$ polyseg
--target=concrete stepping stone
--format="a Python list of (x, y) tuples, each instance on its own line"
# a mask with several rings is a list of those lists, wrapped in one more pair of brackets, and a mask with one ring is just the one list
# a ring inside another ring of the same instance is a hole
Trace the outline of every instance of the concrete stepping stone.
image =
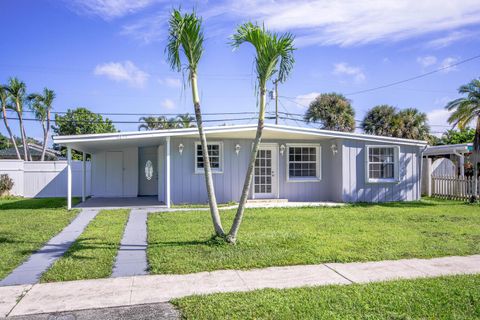
[(47, 244), (39, 250), (33, 253), (28, 260), (15, 269), (5, 278), (0, 282), (0, 286), (23, 285), (30, 284), (34, 284), (38, 282), (41, 276), (55, 261), (63, 255), (80, 235), (93, 218), (97, 215), (98, 211), (99, 210), (83, 209), (75, 219), (57, 235), (47, 242)]
[(112, 277), (122, 277), (148, 274), (147, 270), (148, 268), (146, 252), (147, 244), (147, 223), (148, 211), (144, 209), (132, 209), (124, 233), (113, 270)]

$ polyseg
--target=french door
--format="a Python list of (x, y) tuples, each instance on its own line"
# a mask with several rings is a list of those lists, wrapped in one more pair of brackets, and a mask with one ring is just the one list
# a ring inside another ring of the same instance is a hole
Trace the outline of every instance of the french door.
[(257, 153), (254, 171), (253, 199), (270, 198), (278, 198), (278, 192), (278, 146), (275, 144), (261, 144)]

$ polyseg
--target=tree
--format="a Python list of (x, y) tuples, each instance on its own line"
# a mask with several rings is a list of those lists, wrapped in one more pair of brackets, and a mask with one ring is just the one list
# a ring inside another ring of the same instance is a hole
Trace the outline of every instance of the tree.
[(171, 118), (167, 119), (166, 117), (162, 116), (157, 117), (151, 116), (147, 117), (140, 117), (139, 120), (145, 123), (140, 124), (138, 128), (140, 130), (155, 130), (170, 129), (179, 128), (180, 126), (180, 122), (175, 118)]
[(181, 114), (177, 116), (179, 127), (184, 128), (191, 128), (196, 127), (195, 122), (194, 124), (195, 118), (188, 113), (184, 113), (186, 114)]
[(394, 118), (393, 125), (393, 136), (395, 137), (409, 139), (424, 140), (428, 139), (429, 135), (429, 127), (427, 123), (427, 115), (414, 108), (408, 108), (398, 112)]
[(53, 100), (55, 99), (55, 92), (44, 87), (43, 94), (34, 93), (29, 95), (28, 98), (31, 103), (31, 108), (34, 113), (36, 119), (40, 121), (42, 126), (43, 131), (43, 135), (42, 152), (40, 161), (44, 161), (47, 146), (50, 127), (51, 112)]
[(355, 112), (351, 106), (350, 101), (341, 94), (333, 93), (328, 93), (324, 94), (321, 94), (313, 100), (304, 116), (304, 118), (307, 123), (314, 122), (320, 122), (322, 126), (322, 129), (338, 131), (351, 132), (355, 131), (355, 118), (354, 120)]
[(363, 130), (366, 134), (370, 134), (384, 136), (393, 136), (393, 124), (397, 111), (395, 107), (388, 105), (378, 105), (369, 110), (366, 114), (362, 122), (361, 126)]
[[(52, 127), (53, 132), (57, 135), (74, 135), (85, 134), (108, 133), (117, 132), (111, 120), (107, 118), (103, 119), (101, 115), (92, 112), (85, 108), (77, 108), (76, 110), (68, 109), (66, 114), (63, 115), (55, 114), (55, 123)], [(77, 159), (81, 159), (80, 154), (73, 152), (74, 158)], [(66, 154), (66, 150), (62, 148), (62, 154)]]
[(237, 28), (236, 32), (233, 36), (232, 46), (236, 48), (245, 43), (249, 43), (254, 47), (256, 52), (255, 65), (258, 83), (257, 84), (259, 99), (259, 110), (258, 121), (255, 139), (251, 151), (250, 158), (238, 207), (232, 226), (227, 237), (227, 241), (235, 244), (238, 231), (243, 218), (245, 206), (250, 188), (253, 175), (256, 158), (260, 143), (264, 126), (266, 101), (267, 83), (276, 73), (278, 82), (285, 82), (292, 69), (295, 61), (293, 54), (295, 48), (293, 44), (294, 38), (290, 33), (279, 35), (269, 32), (263, 27), (249, 23), (245, 23)]
[(20, 160), (21, 156), (14, 136), (10, 127), (8, 123), (7, 110), (14, 110), (14, 107), (9, 104), (8, 97), (8, 92), (4, 86), (0, 86), (0, 99), (2, 114), (3, 121), (7, 131), (9, 135), (9, 137), (13, 145), (18, 159)]
[(9, 138), (0, 133), (0, 150), (10, 148), (10, 146), (11, 142)]
[(456, 144), (471, 143), (474, 141), (475, 133), (475, 129), (467, 127), (459, 130), (453, 129), (447, 130), (442, 136), (440, 143), (445, 145), (452, 144)]
[(469, 83), (461, 86), (458, 90), (459, 93), (467, 96), (450, 101), (446, 106), (446, 109), (452, 113), (448, 119), (448, 122), (461, 129), (467, 128), (467, 127), (472, 121), (476, 121), (475, 133), (473, 143), (473, 162), (475, 182), (474, 191), (475, 189), (475, 195), (471, 200), (476, 200), (478, 196), (478, 157), (480, 150), (480, 79), (474, 79)]
[(23, 107), (26, 96), (26, 87), (25, 83), (14, 77), (9, 79), (9, 85), (5, 87), (5, 88), (9, 94), (9, 96), (12, 101), (14, 105), (14, 111), (17, 113), (22, 141), (24, 156), (24, 160), (27, 161), (31, 160), (27, 144), (26, 137), (27, 137), (23, 121)]
[(206, 136), (204, 132), (198, 87), (198, 65), (204, 50), (203, 45), (204, 37), (202, 27), (202, 20), (197, 16), (195, 12), (183, 14), (178, 10), (174, 9), (171, 14), (169, 21), (169, 33), (166, 50), (167, 55), (167, 59), (170, 64), (171, 69), (180, 72), (182, 69), (182, 55), (186, 60), (184, 64), (185, 68), (188, 72), (188, 78), (192, 91), (192, 97), (197, 125), (201, 142), (204, 167), (204, 174), (211, 215), (215, 233), (218, 237), (224, 237), (224, 232), (221, 221), (214, 189), (213, 180), (208, 151)]

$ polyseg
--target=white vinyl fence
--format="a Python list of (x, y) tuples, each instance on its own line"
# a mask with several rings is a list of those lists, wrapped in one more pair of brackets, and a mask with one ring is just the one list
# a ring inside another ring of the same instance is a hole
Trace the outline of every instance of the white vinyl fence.
[[(11, 192), (12, 195), (22, 196), (30, 198), (37, 197), (63, 197), (67, 195), (67, 161), (46, 161), (42, 162), (38, 161), (26, 162), (22, 160), (0, 160), (0, 174), (7, 174), (14, 180), (14, 186)], [(82, 186), (82, 161), (72, 161), (72, 195), (77, 196), (81, 196)], [(90, 176), (91, 167), (89, 160), (86, 164), (86, 196), (90, 195)]]
[[(432, 176), (432, 196), (440, 198), (451, 199), (460, 199), (458, 200), (469, 199), (473, 195), (475, 195), (475, 182), (473, 177), (451, 176)], [(478, 181), (477, 188), (480, 184), (480, 178)]]

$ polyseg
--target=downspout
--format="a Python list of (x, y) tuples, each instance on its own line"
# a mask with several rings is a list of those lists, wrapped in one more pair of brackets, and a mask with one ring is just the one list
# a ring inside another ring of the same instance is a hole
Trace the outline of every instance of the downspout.
[(423, 155), (425, 151), (428, 147), (428, 144), (427, 144), (420, 153), (420, 182), (418, 187), (416, 188), (420, 189), (418, 191), (419, 196), (420, 194), (420, 199), (421, 197), (422, 190), (423, 178)]

